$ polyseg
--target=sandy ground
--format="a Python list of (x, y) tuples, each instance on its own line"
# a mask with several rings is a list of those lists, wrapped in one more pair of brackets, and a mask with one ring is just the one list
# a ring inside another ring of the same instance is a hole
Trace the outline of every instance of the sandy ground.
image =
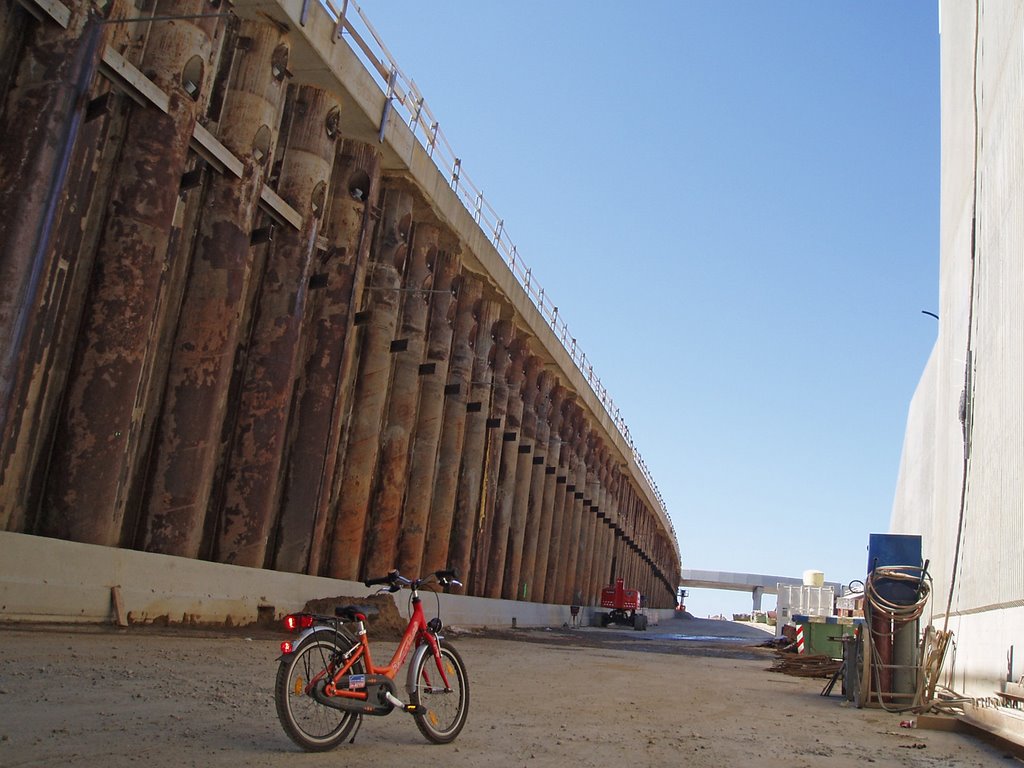
[[(676, 766), (725, 768), (756, 765), (853, 767), (867, 764), (947, 768), (1020, 764), (1000, 751), (967, 736), (899, 727), (900, 717), (872, 709), (858, 710), (837, 695), (822, 699), (823, 680), (796, 678), (769, 672), (772, 652), (750, 645), (767, 637), (756, 629), (700, 619), (674, 619), (644, 634), (621, 629), (523, 630), (460, 637), (455, 643), (469, 667), (472, 707), (466, 728), (451, 746), (428, 745), (405, 713), (366, 719), (355, 741), (325, 755), (302, 753), (289, 741), (277, 722), (272, 692), (281, 635), (272, 631), (215, 633), (192, 630), (0, 628), (0, 766), (225, 766), (426, 765), (549, 768), (597, 766)], [(394, 643), (381, 643), (377, 657), (393, 648)], [(681, 639), (684, 634), (708, 639)]]

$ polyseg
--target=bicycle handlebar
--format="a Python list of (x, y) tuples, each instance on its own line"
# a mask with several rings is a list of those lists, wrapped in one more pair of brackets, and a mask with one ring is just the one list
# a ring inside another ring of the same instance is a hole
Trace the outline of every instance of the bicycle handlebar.
[(367, 579), (363, 582), (366, 587), (385, 585), (389, 587), (390, 591), (397, 591), (404, 586), (419, 586), (432, 577), (445, 586), (452, 584), (462, 586), (457, 577), (457, 572), (452, 569), (437, 571), (425, 577), (415, 580), (411, 580), (402, 576), (397, 570), (393, 570), (385, 576)]
[(379, 577), (375, 579), (369, 579), (362, 584), (367, 587), (376, 587), (380, 585), (385, 585), (391, 588), (391, 592), (397, 592), (404, 585), (410, 584), (410, 581), (402, 576), (397, 570), (393, 570), (383, 577)]

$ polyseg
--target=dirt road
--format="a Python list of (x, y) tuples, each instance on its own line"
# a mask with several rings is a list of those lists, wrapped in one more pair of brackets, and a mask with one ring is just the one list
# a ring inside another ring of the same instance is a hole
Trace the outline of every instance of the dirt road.
[[(819, 697), (824, 682), (769, 673), (770, 651), (749, 647), (759, 632), (727, 623), (677, 619), (645, 634), (621, 630), (516, 630), (490, 636), (464, 636), (456, 642), (470, 672), (471, 707), (468, 725), (455, 743), (439, 747), (424, 742), (411, 719), (401, 713), (366, 719), (354, 742), (326, 755), (303, 754), (287, 739), (276, 719), (272, 693), (280, 636), (274, 633), (41, 628), (0, 628), (0, 766), (204, 766), (396, 766), (419, 763), (446, 767), (687, 766), (691, 768), (763, 765), (851, 767), (865, 765), (953, 768), (1017, 764), (989, 746), (957, 734), (898, 728), (900, 718), (875, 710), (857, 710), (838, 697)], [(752, 639), (722, 638), (750, 633)], [(685, 633), (705, 640), (681, 639)]]

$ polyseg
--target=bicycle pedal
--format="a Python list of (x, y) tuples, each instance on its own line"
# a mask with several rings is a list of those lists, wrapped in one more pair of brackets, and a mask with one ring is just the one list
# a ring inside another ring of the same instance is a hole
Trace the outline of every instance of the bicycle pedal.
[(426, 708), (420, 705), (409, 704), (404, 707), (406, 712), (412, 715), (424, 714), (427, 711)]

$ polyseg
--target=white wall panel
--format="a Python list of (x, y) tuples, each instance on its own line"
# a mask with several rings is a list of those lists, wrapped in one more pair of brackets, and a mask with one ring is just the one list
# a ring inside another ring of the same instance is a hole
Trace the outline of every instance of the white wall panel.
[(950, 626), (958, 635), (958, 677), (972, 695), (989, 695), (1007, 675), (1007, 652), (1016, 643), (1016, 653), (1024, 655), (1024, 510), (1024, 311), (1024, 4), (1013, 0), (983, 0), (977, 3), (943, 0), (941, 52), (942, 127), (940, 317), (938, 340), (910, 407), (891, 528), (898, 533), (921, 533), (935, 583), (932, 608), (942, 622), (954, 568), (964, 478), (963, 435), (958, 411), (970, 357), (970, 456), (963, 513), (963, 536), (957, 565)]

